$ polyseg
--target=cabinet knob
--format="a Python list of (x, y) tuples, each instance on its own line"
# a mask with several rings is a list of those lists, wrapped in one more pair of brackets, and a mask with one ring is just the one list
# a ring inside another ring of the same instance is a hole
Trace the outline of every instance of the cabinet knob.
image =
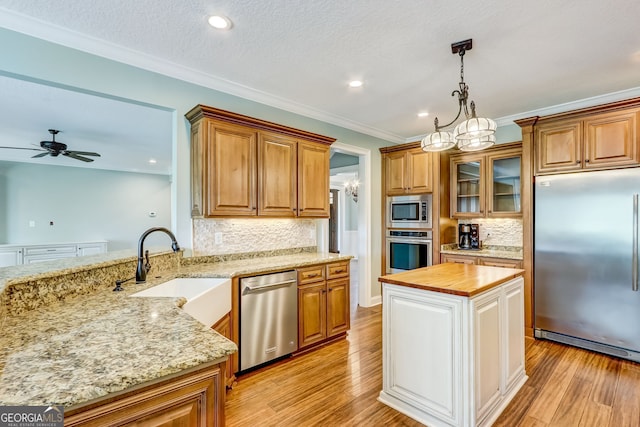
[(576, 164), (579, 164), (581, 161), (580, 160), (576, 160)]
[(334, 289), (332, 288), (327, 289), (330, 291), (331, 291)]
[(585, 163), (589, 163), (589, 159), (587, 159), (586, 158)]

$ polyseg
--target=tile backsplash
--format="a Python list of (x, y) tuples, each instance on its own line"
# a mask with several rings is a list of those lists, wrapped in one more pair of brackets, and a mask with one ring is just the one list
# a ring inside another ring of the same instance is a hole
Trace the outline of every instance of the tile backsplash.
[(221, 219), (193, 219), (193, 254), (199, 256), (268, 251), (281, 249), (311, 247), (317, 245), (316, 232), (316, 219), (261, 219), (223, 218)]
[(509, 219), (505, 218), (496, 219), (492, 218), (482, 219), (481, 218), (470, 220), (459, 220), (459, 224), (465, 224), (474, 223), (479, 224), (480, 234), (480, 239), (484, 245), (499, 246), (508, 246), (523, 247), (523, 230), (522, 219), (518, 218)]

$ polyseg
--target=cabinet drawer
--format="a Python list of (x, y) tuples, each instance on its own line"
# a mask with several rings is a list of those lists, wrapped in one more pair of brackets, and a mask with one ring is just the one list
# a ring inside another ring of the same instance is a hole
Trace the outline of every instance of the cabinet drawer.
[(482, 265), (499, 267), (512, 268), (522, 268), (522, 261), (513, 259), (491, 258), (481, 258), (479, 264)]
[(298, 284), (300, 285), (319, 281), (323, 281), (325, 278), (325, 270), (324, 265), (320, 265), (316, 266), (308, 267), (297, 269), (298, 275)]
[(77, 250), (77, 246), (75, 245), (76, 244), (72, 245), (46, 246), (26, 247), (24, 253), (25, 256), (45, 255), (60, 254), (67, 254), (71, 253), (75, 254)]
[(441, 263), (453, 263), (470, 264), (474, 265), (478, 263), (478, 257), (472, 256), (466, 256), (446, 254), (441, 254)]
[(332, 279), (346, 277), (349, 275), (349, 262), (342, 262), (338, 263), (327, 264), (327, 279)]

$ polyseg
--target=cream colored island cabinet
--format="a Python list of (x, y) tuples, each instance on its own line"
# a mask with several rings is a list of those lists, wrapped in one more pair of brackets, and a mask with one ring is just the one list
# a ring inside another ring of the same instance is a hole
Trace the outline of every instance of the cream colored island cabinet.
[(524, 367), (524, 306), (522, 269), (446, 263), (379, 278), (383, 287), (383, 389), (378, 397), (380, 401), (429, 426), (491, 426), (527, 379)]

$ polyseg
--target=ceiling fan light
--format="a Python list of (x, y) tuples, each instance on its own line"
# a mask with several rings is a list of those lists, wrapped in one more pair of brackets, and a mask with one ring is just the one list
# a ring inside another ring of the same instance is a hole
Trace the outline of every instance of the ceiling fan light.
[(465, 120), (455, 127), (454, 132), (454, 137), (456, 140), (475, 139), (494, 134), (497, 128), (497, 125), (495, 121), (489, 118), (473, 117), (472, 118)]
[(458, 148), (462, 151), (477, 151), (485, 149), (490, 147), (494, 145), (496, 141), (495, 134), (490, 134), (478, 138), (468, 139), (461, 139), (457, 141)]
[(423, 151), (430, 152), (437, 152), (446, 150), (455, 146), (456, 142), (451, 132), (446, 132), (438, 131), (428, 135), (421, 140), (421, 146)]

